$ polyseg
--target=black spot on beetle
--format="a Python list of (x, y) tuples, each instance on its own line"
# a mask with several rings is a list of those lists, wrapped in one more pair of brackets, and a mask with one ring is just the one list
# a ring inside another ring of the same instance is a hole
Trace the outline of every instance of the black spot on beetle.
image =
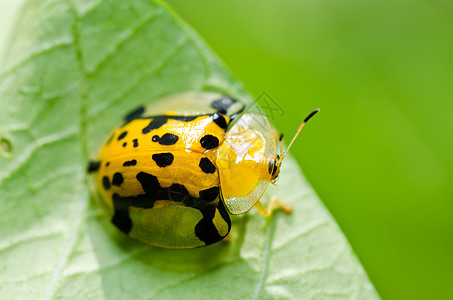
[(219, 139), (216, 137), (212, 135), (204, 135), (200, 140), (202, 147), (208, 150), (211, 149), (218, 147), (219, 143)]
[(176, 135), (169, 133), (167, 133), (160, 137), (159, 141), (158, 141), (160, 145), (173, 145), (178, 141), (179, 137)]
[(128, 198), (119, 196), (116, 192), (112, 196), (114, 210), (114, 214), (112, 217), (111, 222), (120, 230), (127, 235), (131, 231), (132, 227), (132, 221), (129, 214), (129, 203)]
[(219, 188), (217, 187), (213, 187), (208, 189), (202, 190), (199, 192), (200, 196), (200, 200), (207, 203), (213, 201), (218, 197), (219, 193)]
[[(216, 207), (208, 203), (216, 199), (219, 194), (219, 187), (213, 187), (200, 192), (200, 198), (196, 198), (190, 195), (184, 185), (178, 184), (174, 184), (167, 188), (161, 187), (156, 176), (143, 172), (138, 172), (136, 178), (141, 185), (145, 193), (134, 196), (121, 196), (116, 193), (112, 194), (114, 213), (111, 221), (118, 229), (127, 234), (131, 231), (133, 224), (129, 212), (129, 207), (145, 208), (146, 209), (152, 208), (156, 200), (170, 200), (183, 203), (187, 206), (198, 209), (203, 214), (203, 218), (197, 225), (195, 229), (196, 235), (207, 244), (213, 243), (222, 239), (225, 236), (220, 236), (212, 221), (216, 211)], [(218, 201), (217, 209), (219, 210), (221, 216), (228, 225), (228, 233), (231, 227), (231, 221), (222, 201)]]
[(117, 172), (116, 172), (113, 177), (112, 184), (116, 186), (120, 186), (123, 183), (124, 179), (121, 173)]
[(126, 131), (123, 132), (119, 135), (117, 139), (118, 141), (126, 137), (126, 136), (128, 132)]
[(212, 162), (206, 157), (204, 157), (200, 160), (199, 165), (199, 166), (204, 173), (206, 173), (210, 174), (215, 173), (216, 169), (216, 168)]
[(146, 127), (142, 129), (142, 133), (145, 134), (146, 134), (155, 129), (157, 129), (159, 128), (166, 123), (167, 123), (168, 118), (163, 118), (155, 117)]
[(91, 173), (99, 170), (100, 166), (100, 162), (98, 161), (90, 161), (88, 167), (88, 172)]
[(195, 227), (195, 235), (202, 241), (206, 243), (206, 245), (212, 244), (222, 239), (222, 238), (219, 234), (217, 229), (213, 223), (213, 219), (215, 215), (216, 208), (213, 206), (208, 206), (200, 211), (204, 217), (199, 221)]
[(225, 129), (227, 128), (227, 122), (224, 116), (216, 113), (212, 115), (212, 119), (220, 128)]
[(102, 179), (102, 183), (105, 190), (108, 190), (110, 187), (110, 181), (108, 177), (106, 176), (105, 175)]
[[(219, 188), (215, 187), (200, 191), (200, 195), (199, 198), (191, 196), (185, 186), (180, 184), (174, 184), (167, 188), (162, 188), (160, 185), (156, 176), (143, 172), (139, 172), (136, 176), (146, 194), (135, 197), (130, 197), (130, 205), (136, 207), (151, 208), (156, 200), (171, 200), (184, 203), (187, 206), (202, 209), (200, 208), (206, 207), (207, 203), (215, 200), (219, 194)], [(145, 197), (146, 201), (140, 200)]]
[(110, 162), (107, 162), (105, 165), (107, 168), (110, 164)]
[(137, 163), (137, 162), (134, 158), (133, 160), (124, 162), (123, 165), (125, 167), (131, 166), (135, 166)]
[(159, 128), (168, 122), (169, 119), (174, 120), (186, 122), (189, 122), (194, 120), (201, 115), (191, 116), (184, 116), (164, 115), (160, 115), (162, 116), (158, 116), (146, 117), (153, 120), (144, 128), (143, 128), (141, 133), (146, 134), (155, 129)]
[(185, 203), (187, 205), (193, 205), (197, 204), (192, 201), (194, 198), (190, 196), (189, 192), (188, 191), (185, 187), (184, 185), (178, 184), (172, 184), (167, 190), (169, 200)]
[(154, 154), (153, 153), (152, 158), (156, 163), (159, 167), (166, 167), (172, 164), (174, 157), (172, 153), (157, 153), (159, 154)]
[(227, 111), (230, 106), (234, 104), (237, 100), (230, 98), (226, 96), (221, 96), (223, 97), (219, 99), (212, 102), (211, 105), (214, 109), (216, 109), (219, 113), (226, 114)]
[(138, 147), (138, 141), (139, 140), (135, 139), (133, 141), (133, 146), (134, 148)]
[(124, 147), (126, 147), (127, 146), (127, 142), (125, 142), (121, 145)]
[(125, 118), (125, 122), (128, 123), (133, 120), (141, 117), (143, 114), (145, 110), (144, 106), (141, 106), (136, 109), (130, 112)]
[(158, 142), (159, 140), (159, 136), (158, 135), (154, 135), (152, 138), (153, 143), (154, 142)]
[(160, 188), (161, 188), (159, 183), (157, 177), (147, 173), (143, 172), (139, 172), (136, 176), (137, 179), (140, 183), (143, 189), (147, 195), (151, 196), (151, 197), (157, 193)]

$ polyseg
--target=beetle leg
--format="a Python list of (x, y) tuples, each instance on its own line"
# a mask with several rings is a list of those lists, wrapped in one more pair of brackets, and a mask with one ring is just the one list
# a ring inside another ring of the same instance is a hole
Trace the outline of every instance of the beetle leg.
[(271, 215), (273, 211), (277, 208), (279, 209), (286, 214), (291, 214), (293, 210), (292, 206), (286, 203), (280, 201), (276, 196), (272, 196), (269, 204), (267, 208), (266, 208), (258, 201), (255, 205), (255, 206), (261, 215), (266, 216), (266, 217)]

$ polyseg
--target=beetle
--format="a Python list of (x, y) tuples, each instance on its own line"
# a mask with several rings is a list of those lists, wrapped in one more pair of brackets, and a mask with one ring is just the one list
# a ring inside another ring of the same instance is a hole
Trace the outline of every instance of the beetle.
[[(231, 229), (230, 215), (243, 214), (255, 206), (263, 216), (269, 216), (276, 207), (289, 214), (292, 210), (291, 206), (273, 197), (267, 209), (259, 202), (269, 183), (277, 179), (283, 159), (305, 124), (319, 109), (315, 110), (305, 118), (287, 149), (283, 153), (282, 142), (263, 113), (244, 112), (244, 104), (232, 98), (215, 92), (187, 92), (166, 97), (147, 107), (142, 106), (127, 115), (122, 125), (115, 129), (96, 156), (89, 164), (90, 182), (97, 201), (106, 215), (119, 230), (133, 238), (152, 245), (165, 248), (194, 248), (213, 244), (225, 238)], [(280, 147), (279, 155), (277, 151), (277, 141)]]

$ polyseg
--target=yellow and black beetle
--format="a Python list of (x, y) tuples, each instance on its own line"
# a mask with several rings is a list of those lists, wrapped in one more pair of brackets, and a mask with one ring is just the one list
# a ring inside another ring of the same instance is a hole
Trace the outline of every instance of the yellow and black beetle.
[[(89, 165), (90, 179), (101, 208), (116, 227), (130, 237), (155, 246), (167, 248), (195, 248), (218, 242), (227, 236), (231, 227), (229, 213), (235, 215), (245, 213), (254, 206), (264, 215), (269, 215), (276, 205), (286, 212), (291, 212), (290, 206), (273, 199), (266, 210), (259, 201), (269, 183), (274, 181), (279, 174), (281, 163), (294, 139), (283, 154), (280, 142), (264, 114), (245, 112), (243, 103), (214, 92), (191, 92), (167, 97), (147, 107), (141, 107), (126, 116), (124, 123), (116, 129), (102, 147), (98, 155)], [(304, 125), (318, 110), (314, 110), (303, 122), (296, 133), (296, 137)], [(276, 152), (277, 138), (280, 146), (280, 155)]]

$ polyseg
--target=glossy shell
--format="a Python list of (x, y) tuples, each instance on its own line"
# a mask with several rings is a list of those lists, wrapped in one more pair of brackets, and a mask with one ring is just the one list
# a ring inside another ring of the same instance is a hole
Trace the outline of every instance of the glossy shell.
[(241, 214), (246, 212), (252, 208), (261, 197), (265, 191), (271, 179), (272, 169), (269, 169), (269, 159), (275, 156), (276, 150), (276, 146), (272, 128), (267, 119), (264, 115), (255, 113), (245, 113), (227, 131), (224, 141), (218, 150), (216, 162), (219, 172), (222, 195), (226, 206), (231, 214)]
[[(228, 213), (237, 214), (247, 211), (259, 200), (270, 179), (267, 157), (275, 154), (275, 143), (269, 123), (263, 115), (246, 114), (237, 117), (244, 106), (235, 100), (216, 93), (199, 92), (182, 94), (163, 99), (148, 107), (141, 107), (126, 116), (124, 123), (114, 131), (90, 165), (91, 179), (100, 205), (111, 222), (120, 230), (131, 237), (152, 245), (168, 248), (192, 248), (212, 244), (224, 238), (230, 231), (231, 223)], [(236, 122), (230, 122), (237, 116)]]

